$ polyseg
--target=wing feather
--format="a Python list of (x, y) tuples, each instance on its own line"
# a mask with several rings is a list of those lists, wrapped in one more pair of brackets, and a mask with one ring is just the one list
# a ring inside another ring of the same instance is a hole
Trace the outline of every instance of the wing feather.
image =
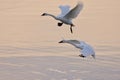
[(70, 10), (70, 6), (66, 5), (62, 6), (64, 5), (60, 5), (59, 7), (61, 11), (61, 14), (58, 15), (58, 17), (62, 17), (66, 15)]
[(79, 2), (76, 6), (67, 13), (64, 17), (67, 19), (71, 19), (76, 18), (82, 9), (83, 7), (83, 3), (81, 2)]

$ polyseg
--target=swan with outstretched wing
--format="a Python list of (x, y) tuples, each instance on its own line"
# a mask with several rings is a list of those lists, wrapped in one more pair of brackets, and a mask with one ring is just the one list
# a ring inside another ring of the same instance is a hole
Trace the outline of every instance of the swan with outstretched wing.
[(62, 40), (58, 43), (67, 43), (72, 45), (79, 49), (80, 49), (80, 53), (82, 53), (78, 56), (85, 58), (83, 57), (92, 56), (94, 59), (95, 57), (95, 52), (93, 48), (91, 48), (93, 47), (83, 41), (75, 40)]
[(57, 16), (51, 15), (53, 14), (43, 13), (42, 16), (50, 16), (57, 20), (61, 21), (62, 22), (58, 22), (58, 26), (62, 26), (63, 23), (69, 25), (70, 25), (70, 30), (72, 34), (73, 32), (72, 27), (75, 25), (72, 23), (72, 19), (76, 18), (82, 9), (83, 7), (83, 3), (81, 2), (79, 2), (74, 8), (70, 10), (69, 7), (70, 9), (70, 7), (66, 5), (67, 6), (59, 6), (59, 7), (61, 10), (61, 14)]

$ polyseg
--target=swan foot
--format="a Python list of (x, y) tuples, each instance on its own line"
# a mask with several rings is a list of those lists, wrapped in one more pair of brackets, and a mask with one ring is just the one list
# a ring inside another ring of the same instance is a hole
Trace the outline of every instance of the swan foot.
[(94, 59), (95, 59), (95, 55), (91, 55)]
[(79, 54), (79, 56), (84, 58), (85, 56), (81, 54), (80, 56)]
[(59, 28), (61, 26), (62, 26), (63, 23), (58, 23)]

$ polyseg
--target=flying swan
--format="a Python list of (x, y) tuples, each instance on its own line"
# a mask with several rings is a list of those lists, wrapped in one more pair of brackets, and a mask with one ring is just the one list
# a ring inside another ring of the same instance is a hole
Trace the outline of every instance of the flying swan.
[(63, 40), (58, 43), (67, 43), (72, 45), (79, 49), (80, 49), (80, 53), (82, 53), (78, 56), (85, 58), (83, 57), (92, 56), (95, 60), (95, 52), (93, 48), (88, 44), (83, 41), (73, 40)]
[(62, 22), (58, 22), (58, 26), (62, 26), (63, 23), (69, 25), (70, 25), (70, 30), (72, 34), (73, 32), (72, 27), (75, 26), (72, 22), (72, 19), (76, 18), (82, 9), (83, 7), (83, 3), (82, 2), (78, 2), (78, 3), (74, 8), (70, 10), (70, 7), (68, 5), (64, 6), (63, 7), (62, 5), (58, 7), (61, 9), (61, 14), (57, 16), (55, 16), (51, 14), (47, 13), (44, 13), (40, 16), (50, 16), (57, 20), (61, 21)]

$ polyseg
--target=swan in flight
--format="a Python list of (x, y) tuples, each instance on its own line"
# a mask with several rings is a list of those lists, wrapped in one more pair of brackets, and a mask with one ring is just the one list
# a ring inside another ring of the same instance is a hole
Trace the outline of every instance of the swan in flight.
[(58, 26), (62, 26), (63, 23), (69, 25), (70, 25), (70, 30), (72, 34), (73, 32), (72, 27), (75, 25), (72, 23), (72, 19), (76, 18), (82, 9), (83, 7), (83, 3), (82, 2), (78, 2), (78, 3), (74, 8), (70, 10), (70, 7), (68, 5), (64, 6), (63, 7), (62, 5), (58, 7), (61, 9), (61, 14), (57, 16), (55, 16), (51, 14), (47, 13), (44, 13), (40, 16), (50, 16), (57, 20), (61, 21), (62, 22), (58, 22)]
[(83, 41), (73, 40), (63, 40), (58, 43), (67, 43), (72, 45), (79, 49), (80, 49), (81, 54), (78, 56), (85, 58), (83, 57), (92, 56), (95, 60), (95, 52), (93, 48), (88, 44)]

